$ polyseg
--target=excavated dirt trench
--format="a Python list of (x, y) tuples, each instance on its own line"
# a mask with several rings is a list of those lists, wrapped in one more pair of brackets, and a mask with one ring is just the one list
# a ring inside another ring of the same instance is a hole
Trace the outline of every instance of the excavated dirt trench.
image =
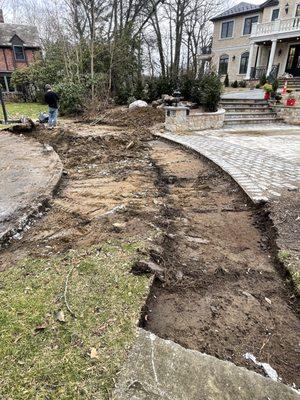
[(267, 231), (263, 234), (261, 230), (265, 225), (260, 213), (251, 206), (237, 185), (228, 177), (212, 164), (167, 143), (158, 142), (152, 145), (151, 156), (158, 169), (160, 177), (158, 183), (164, 202), (161, 212), (160, 226), (165, 233), (161, 245), (163, 249), (161, 264), (166, 270), (165, 279), (156, 279), (145, 311), (142, 325), (162, 338), (170, 339), (187, 348), (198, 350), (252, 369), (254, 365), (244, 359), (243, 355), (249, 351), (260, 361), (269, 363), (286, 383), (300, 385), (299, 372), (299, 320), (297, 316), (297, 304), (289, 285), (275, 268)]
[[(261, 231), (264, 222), (257, 211), (249, 203), (237, 185), (227, 176), (210, 163), (176, 146), (160, 141), (153, 141), (148, 130), (107, 126), (91, 126), (80, 124), (69, 124), (70, 131), (61, 130), (55, 133), (40, 130), (31, 134), (46, 143), (50, 143), (60, 155), (65, 167), (65, 175), (60, 190), (45, 214), (23, 234), (21, 240), (14, 241), (0, 253), (0, 270), (11, 267), (23, 257), (42, 257), (49, 258), (56, 254), (62, 254), (71, 249), (84, 248), (109, 240), (137, 237), (147, 243), (153, 260), (159, 263), (166, 271), (155, 280), (142, 320), (142, 325), (163, 338), (171, 339), (186, 347), (204, 352), (252, 369), (257, 368), (243, 357), (244, 353), (251, 352), (261, 361), (270, 363), (286, 383), (299, 385), (299, 323), (296, 300), (288, 283), (278, 273), (272, 260), (268, 236)], [(153, 230), (160, 232), (157, 244), (148, 240), (153, 234)]]

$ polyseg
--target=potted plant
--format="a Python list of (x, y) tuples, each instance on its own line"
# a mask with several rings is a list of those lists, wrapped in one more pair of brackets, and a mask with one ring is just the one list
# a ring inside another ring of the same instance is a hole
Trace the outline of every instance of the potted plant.
[(282, 96), (280, 94), (276, 94), (275, 97), (276, 103), (279, 104), (280, 104), (281, 99), (282, 101)]
[(293, 91), (291, 90), (286, 91), (289, 93), (286, 103), (287, 106), (295, 106), (296, 102), (295, 96), (293, 95)]
[(271, 96), (272, 90), (273, 92), (273, 88), (272, 84), (266, 83), (263, 86), (263, 88), (265, 92), (264, 98), (265, 100), (269, 100)]

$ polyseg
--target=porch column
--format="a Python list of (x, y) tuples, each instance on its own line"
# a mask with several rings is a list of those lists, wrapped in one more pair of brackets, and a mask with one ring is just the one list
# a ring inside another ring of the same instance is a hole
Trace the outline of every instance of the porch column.
[(271, 52), (270, 53), (269, 61), (266, 76), (267, 74), (267, 78), (270, 75), (274, 61), (275, 54), (276, 50), (277, 43), (277, 39), (273, 39), (275, 40), (272, 40)]
[(246, 78), (244, 79), (249, 80), (251, 76), (251, 73), (252, 61), (255, 48), (255, 43), (251, 43), (250, 47), (249, 56), (248, 64), (247, 69)]

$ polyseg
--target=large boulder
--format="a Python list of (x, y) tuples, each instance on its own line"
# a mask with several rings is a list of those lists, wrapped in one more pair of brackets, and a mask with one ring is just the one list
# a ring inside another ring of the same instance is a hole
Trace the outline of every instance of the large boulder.
[(141, 108), (148, 107), (148, 106), (147, 102), (141, 100), (137, 100), (135, 101), (129, 105), (130, 110), (131, 109), (136, 108)]

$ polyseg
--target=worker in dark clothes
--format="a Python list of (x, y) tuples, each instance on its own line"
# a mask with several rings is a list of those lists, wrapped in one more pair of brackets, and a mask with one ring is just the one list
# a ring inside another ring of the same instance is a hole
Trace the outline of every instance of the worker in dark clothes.
[(52, 90), (51, 85), (46, 85), (45, 88), (46, 91), (45, 96), (45, 101), (47, 105), (48, 103), (49, 109), (49, 119), (48, 124), (50, 129), (52, 129), (56, 126), (57, 122), (58, 114), (59, 99), (59, 95)]

